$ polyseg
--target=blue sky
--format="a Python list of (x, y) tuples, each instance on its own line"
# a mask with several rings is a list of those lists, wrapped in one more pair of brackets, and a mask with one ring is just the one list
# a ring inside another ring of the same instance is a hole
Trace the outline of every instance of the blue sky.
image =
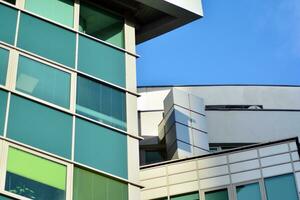
[(138, 61), (137, 68), (138, 86), (152, 85), (223, 84), (264, 84), (287, 85), (300, 85), (300, 0), (203, 0), (204, 18), (191, 23), (173, 31), (139, 45), (137, 51), (141, 56)]

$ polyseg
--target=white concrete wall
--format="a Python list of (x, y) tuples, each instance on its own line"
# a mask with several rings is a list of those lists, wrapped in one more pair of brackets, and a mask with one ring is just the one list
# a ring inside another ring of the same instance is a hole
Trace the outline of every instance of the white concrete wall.
[(300, 176), (300, 164), (298, 150), (295, 142), (293, 140), (275, 144), (266, 144), (265, 146), (255, 147), (248, 149), (216, 155), (212, 155), (208, 157), (196, 158), (189, 160), (163, 164), (148, 168), (142, 169), (140, 173), (141, 184), (146, 187), (142, 190), (142, 200), (145, 200), (169, 196), (191, 192), (199, 191), (199, 194), (203, 195), (203, 192), (211, 189), (220, 188), (233, 187), (241, 183), (245, 183), (254, 181), (262, 183), (264, 178), (289, 173), (294, 174), (299, 188)]

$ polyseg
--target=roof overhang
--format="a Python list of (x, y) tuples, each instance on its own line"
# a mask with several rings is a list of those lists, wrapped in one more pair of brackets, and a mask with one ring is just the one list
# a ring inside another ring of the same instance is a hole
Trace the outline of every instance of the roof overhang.
[(198, 19), (203, 16), (202, 5), (201, 0), (108, 0), (92, 0), (99, 3), (103, 6), (107, 7), (125, 15), (129, 17), (135, 23), (136, 33), (136, 40), (137, 44), (141, 43), (175, 29), (188, 23)]

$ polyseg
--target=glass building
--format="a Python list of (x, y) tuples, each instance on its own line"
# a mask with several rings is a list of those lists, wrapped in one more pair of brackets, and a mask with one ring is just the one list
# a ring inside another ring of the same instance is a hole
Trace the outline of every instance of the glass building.
[[(0, 199), (75, 200), (117, 200), (140, 199), (139, 168), (139, 157), (138, 146), (141, 139), (138, 135), (137, 125), (136, 60), (135, 45), (164, 33), (198, 18), (201, 16), (201, 2), (197, 0), (197, 11), (188, 9), (185, 5), (161, 1), (154, 4), (142, 0), (132, 1), (114, 0), (110, 1), (76, 0), (0, 0), (0, 171)], [(173, 11), (174, 8), (182, 10), (185, 16)], [(164, 18), (170, 20), (154, 23)]]

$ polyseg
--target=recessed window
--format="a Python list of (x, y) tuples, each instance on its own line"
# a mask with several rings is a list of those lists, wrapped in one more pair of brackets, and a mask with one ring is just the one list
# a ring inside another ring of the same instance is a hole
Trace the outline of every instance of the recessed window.
[(291, 200), (298, 200), (298, 198), (295, 180), (293, 174), (285, 174), (287, 175), (283, 175), (274, 177), (266, 178), (265, 181), (265, 185), (267, 197), (268, 200), (284, 200), (282, 199)]
[(254, 183), (245, 185), (238, 186), (236, 187), (237, 199), (238, 200), (261, 200), (261, 195), (259, 185), (258, 183)]
[(104, 80), (119, 86), (124, 87), (126, 86), (125, 81), (125, 53), (121, 51), (86, 37), (79, 35), (78, 58), (78, 70), (79, 70), (93, 76)]
[(164, 161), (163, 153), (161, 151), (155, 150), (145, 150), (145, 160), (146, 164), (156, 163), (159, 162)]
[(213, 191), (205, 192), (205, 200), (229, 200), (228, 194), (228, 190), (226, 189), (220, 189), (222, 190), (217, 190)]
[(65, 72), (51, 67), (23, 56), (20, 56), (19, 59), (17, 76), (16, 89), (20, 91), (50, 102), (69, 109), (70, 95), (70, 85), (71, 75)]
[(12, 45), (14, 44), (16, 28), (17, 16), (17, 10), (14, 9), (0, 3), (0, 41), (2, 41), (8, 43)]
[(76, 112), (90, 118), (95, 120), (112, 126), (126, 131), (126, 100), (125, 93), (123, 92), (103, 84), (93, 81), (89, 79), (78, 76), (77, 81), (77, 97)]
[(128, 200), (128, 188), (127, 184), (95, 173), (88, 171), (75, 167), (74, 170), (73, 193), (73, 200)]
[(74, 9), (74, 0), (26, 0), (25, 3), (25, 9), (34, 13), (50, 19), (57, 22), (70, 27), (73, 27)]
[(8, 61), (9, 55), (9, 51), (5, 49), (1, 48), (0, 49), (0, 85), (5, 85), (7, 72)]
[(104, 10), (94, 5), (91, 5), (87, 3), (82, 1), (80, 5), (80, 19), (79, 26), (80, 24), (79, 30), (82, 32), (110, 43), (120, 47), (124, 47), (124, 21), (123, 19)]
[(5, 185), (5, 190), (31, 199), (47, 200), (51, 199), (62, 200), (66, 199), (66, 178), (67, 170), (66, 166), (56, 163), (51, 161), (17, 149), (15, 148), (9, 147), (8, 153), (7, 166), (6, 178)]
[(51, 108), (34, 102), (18, 96), (12, 95), (11, 97), (9, 115), (8, 124), (7, 137), (31, 146), (38, 148), (63, 157), (70, 159), (71, 157), (72, 129), (72, 117), (69, 115)]
[(127, 179), (128, 175), (127, 160), (127, 136), (93, 123), (87, 121), (82, 119), (77, 118), (75, 128), (75, 161), (92, 167), (109, 173)]
[(18, 39), (18, 47), (19, 47), (30, 52), (54, 61), (65, 65), (70, 67), (74, 67), (75, 63), (75, 54), (76, 38), (75, 33), (66, 29), (60, 27), (53, 24), (24, 13), (21, 13), (20, 19)]
[(16, 1), (17, 0), (4, 0), (5, 2), (15, 5)]
[(199, 193), (197, 192), (193, 193), (186, 194), (178, 195), (177, 195), (170, 198), (170, 200), (199, 200)]
[(4, 130), (5, 116), (6, 112), (7, 100), (7, 92), (5, 92), (2, 90), (0, 90), (0, 135), (3, 135), (4, 134)]

